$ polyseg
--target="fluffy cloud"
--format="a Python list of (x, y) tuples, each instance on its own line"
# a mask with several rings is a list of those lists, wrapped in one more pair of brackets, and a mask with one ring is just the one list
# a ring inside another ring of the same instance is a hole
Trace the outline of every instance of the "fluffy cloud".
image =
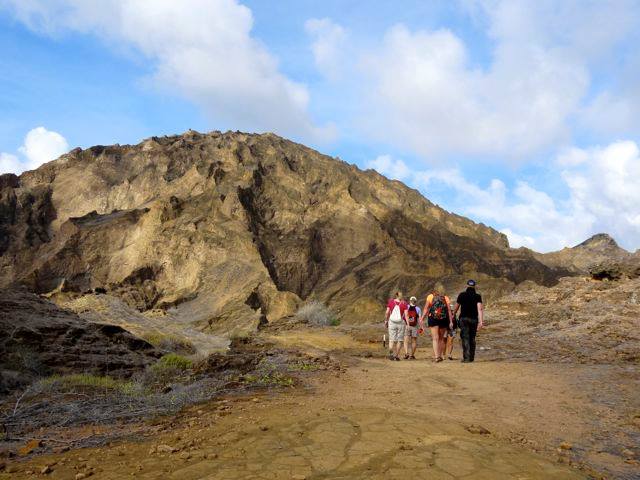
[(332, 128), (315, 126), (307, 112), (309, 94), (305, 86), (290, 80), (279, 72), (277, 61), (263, 45), (251, 36), (253, 21), (251, 10), (234, 0), (156, 0), (151, 4), (145, 0), (31, 0), (27, 2), (16, 0), (3, 0), (10, 6), (15, 17), (34, 30), (46, 34), (55, 35), (65, 31), (73, 31), (95, 35), (111, 44), (132, 48), (150, 59), (154, 66), (152, 80), (158, 87), (185, 97), (199, 106), (217, 121), (228, 122), (232, 127), (255, 131), (269, 130), (306, 139), (325, 140), (335, 135)]
[(564, 198), (557, 199), (525, 182), (519, 181), (510, 190), (501, 180), (495, 179), (485, 188), (467, 180), (458, 169), (422, 170), (409, 175), (410, 169), (404, 162), (385, 155), (370, 164), (388, 176), (392, 172), (405, 172), (401, 178), (419, 189), (428, 197), (442, 196), (447, 199), (445, 207), (497, 227), (508, 236), (511, 245), (515, 247), (524, 246), (544, 252), (578, 244), (595, 233), (604, 232), (611, 234), (626, 248), (633, 250), (640, 248), (640, 189), (636, 188), (640, 175), (640, 149), (634, 141), (619, 141), (606, 146), (583, 149), (574, 148), (561, 153), (554, 162), (563, 183)]
[[(629, 103), (612, 95), (590, 99), (598, 90), (592, 83), (592, 67), (606, 61), (611, 48), (634, 33), (640, 6), (631, 1), (603, 2), (503, 1), (465, 1), (491, 42), (489, 61), (478, 63), (463, 40), (450, 30), (411, 30), (400, 23), (387, 31), (379, 47), (362, 55), (362, 84), (368, 87), (368, 97), (362, 104), (369, 107), (362, 115), (362, 126), (374, 137), (431, 158), (436, 154), (501, 155), (503, 159), (524, 158), (572, 140), (576, 115), (590, 111), (590, 128), (615, 128), (630, 124), (637, 115), (631, 115)], [(637, 69), (631, 69), (629, 84), (637, 86)]]
[(65, 138), (57, 132), (50, 131), (43, 127), (36, 127), (28, 132), (24, 139), (24, 143), (18, 150), (22, 157), (7, 153), (0, 153), (0, 173), (14, 173), (18, 174), (24, 171), (36, 169), (42, 164), (55, 159), (69, 150), (68, 144)]
[(410, 171), (409, 167), (401, 159), (394, 159), (389, 155), (382, 155), (367, 163), (367, 168), (375, 169), (377, 171), (388, 178), (398, 180), (405, 180), (409, 177)]
[(0, 152), (0, 174), (7, 173), (20, 173), (22, 170), (22, 165), (17, 156), (15, 155), (3, 152)]
[(63, 136), (56, 132), (47, 130), (46, 128), (40, 126), (33, 129), (28, 132), (24, 140), (24, 144), (19, 148), (19, 152), (25, 156), (27, 169), (34, 169), (43, 164), (54, 159), (67, 152), (69, 148), (67, 141)]
[(347, 35), (344, 28), (327, 18), (321, 19), (310, 19), (305, 24), (305, 28), (308, 34), (313, 39), (311, 48), (316, 66), (321, 73), (330, 80), (336, 80), (340, 75), (342, 66), (344, 47)]
[(496, 50), (494, 62), (487, 71), (472, 67), (465, 44), (449, 30), (412, 32), (400, 24), (386, 33), (381, 51), (366, 58), (364, 66), (373, 83), (369, 105), (381, 110), (377, 115), (367, 115), (372, 121), (367, 127), (376, 135), (382, 137), (390, 136), (394, 142), (410, 146), (412, 150), (425, 155), (451, 152), (477, 154), (499, 153), (514, 156), (529, 154), (569, 136), (566, 120), (579, 106), (589, 84), (587, 71), (560, 51), (547, 51), (536, 46), (502, 45)]

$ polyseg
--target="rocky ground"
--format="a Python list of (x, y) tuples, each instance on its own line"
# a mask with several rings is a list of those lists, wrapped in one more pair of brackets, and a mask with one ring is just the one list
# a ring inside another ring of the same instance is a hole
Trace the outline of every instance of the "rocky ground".
[(571, 363), (637, 365), (640, 361), (640, 278), (621, 281), (597, 281), (583, 277), (568, 277), (562, 279), (558, 285), (552, 288), (541, 287), (531, 282), (525, 282), (512, 292), (489, 305), (487, 314), (493, 335), (487, 346), (493, 348), (495, 359), (512, 359), (516, 358), (555, 363)]

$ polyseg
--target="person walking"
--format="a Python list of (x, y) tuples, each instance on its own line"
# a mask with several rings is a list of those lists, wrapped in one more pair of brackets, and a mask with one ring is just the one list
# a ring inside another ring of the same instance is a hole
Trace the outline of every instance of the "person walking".
[(404, 340), (405, 328), (405, 322), (404, 315), (407, 308), (407, 305), (403, 298), (402, 292), (398, 291), (393, 298), (388, 301), (385, 317), (385, 326), (388, 330), (389, 342), (389, 359), (399, 361), (400, 349)]
[(410, 302), (405, 312), (405, 326), (404, 345), (405, 359), (409, 359), (414, 360), (417, 347), (417, 339), (420, 326), (421, 311), (420, 307), (416, 305), (417, 301), (416, 296), (410, 297)]
[(456, 335), (457, 323), (457, 319), (456, 315), (453, 315), (453, 328), (447, 329), (447, 332), (445, 334), (445, 338), (446, 342), (445, 347), (445, 354), (450, 361), (454, 359), (452, 355), (454, 346), (454, 340)]
[(476, 292), (476, 282), (470, 278), (467, 283), (467, 289), (458, 295), (454, 315), (460, 310), (460, 334), (463, 352), (463, 363), (473, 362), (475, 358), (476, 342), (476, 335), (478, 330), (483, 328), (484, 324), (483, 315), (483, 307), (481, 295)]
[(444, 288), (439, 284), (435, 286), (433, 293), (427, 296), (423, 312), (420, 323), (424, 323), (424, 316), (427, 316), (427, 324), (431, 333), (434, 356), (434, 361), (439, 362), (443, 360), (445, 345), (445, 334), (447, 330), (453, 328), (453, 318), (449, 299), (444, 293)]

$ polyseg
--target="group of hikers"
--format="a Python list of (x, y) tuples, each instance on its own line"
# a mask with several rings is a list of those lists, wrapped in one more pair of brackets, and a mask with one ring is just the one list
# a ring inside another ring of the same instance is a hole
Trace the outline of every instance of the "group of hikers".
[(431, 335), (435, 362), (442, 362), (445, 356), (452, 361), (453, 343), (457, 331), (459, 327), (463, 354), (462, 363), (473, 362), (475, 357), (477, 331), (484, 326), (484, 315), (481, 295), (476, 292), (476, 282), (468, 279), (466, 290), (459, 294), (454, 309), (441, 284), (437, 284), (432, 292), (427, 296), (423, 310), (418, 306), (416, 296), (411, 296), (407, 304), (401, 291), (396, 292), (394, 297), (388, 301), (385, 317), (385, 327), (388, 331), (389, 349), (389, 359), (399, 361), (401, 349), (404, 343), (404, 360), (414, 360), (417, 347), (417, 337), (425, 331), (425, 316)]

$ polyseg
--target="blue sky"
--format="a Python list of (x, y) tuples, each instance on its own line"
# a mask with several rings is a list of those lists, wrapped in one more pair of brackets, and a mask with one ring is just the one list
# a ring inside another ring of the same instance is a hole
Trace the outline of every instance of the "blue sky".
[(33, 168), (76, 146), (138, 142), (148, 136), (179, 133), (191, 128), (201, 131), (220, 130), (272, 131), (364, 168), (375, 168), (390, 178), (402, 180), (445, 208), (506, 232), (512, 245), (547, 251), (571, 246), (600, 231), (610, 232), (628, 250), (640, 249), (640, 150), (640, 50), (640, 1), (545, 0), (373, 1), (331, 1), (141, 0), (0, 0), (0, 171), (20, 171)]

